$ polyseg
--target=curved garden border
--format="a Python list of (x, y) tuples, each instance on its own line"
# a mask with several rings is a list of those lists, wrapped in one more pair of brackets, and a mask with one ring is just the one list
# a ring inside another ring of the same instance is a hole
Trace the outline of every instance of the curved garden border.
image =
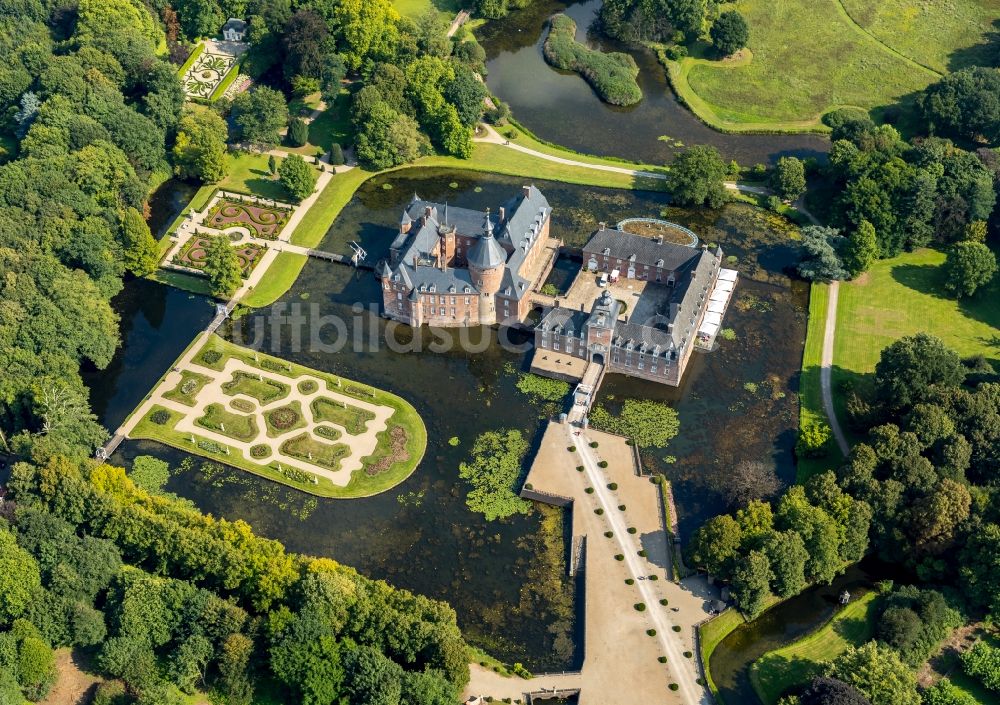
[(694, 232), (687, 228), (673, 222), (654, 218), (635, 217), (625, 219), (617, 223), (616, 228), (623, 232), (628, 232), (623, 226), (632, 223), (646, 223), (658, 225), (667, 228), (678, 231), (687, 236), (688, 242), (684, 243), (677, 242), (673, 244), (681, 244), (685, 246), (693, 248), (697, 247), (699, 240), (698, 236)]

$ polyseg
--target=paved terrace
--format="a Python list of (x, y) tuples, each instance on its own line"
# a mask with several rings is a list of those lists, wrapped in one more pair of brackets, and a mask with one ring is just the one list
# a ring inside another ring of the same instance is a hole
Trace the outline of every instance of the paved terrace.
[[(580, 705), (629, 705), (633, 703), (704, 704), (711, 702), (706, 690), (695, 682), (699, 675), (695, 658), (684, 657), (684, 652), (694, 653), (694, 625), (708, 617), (709, 588), (701, 579), (677, 584), (668, 580), (668, 549), (657, 487), (646, 477), (637, 476), (632, 450), (621, 437), (594, 431), (574, 435), (575, 426), (553, 422), (548, 426), (526, 482), (533, 492), (572, 500), (573, 537), (586, 536), (584, 557), (585, 603), (584, 663), (580, 673), (540, 675), (531, 679), (505, 678), (474, 664), (466, 694), (525, 700), (528, 694), (553, 690), (580, 690)], [(644, 602), (647, 610), (636, 611), (634, 604)], [(608, 468), (599, 468), (599, 460), (608, 460)], [(589, 449), (588, 442), (596, 441), (599, 448)], [(619, 486), (613, 491), (606, 486), (614, 481)], [(670, 682), (679, 684), (675, 692), (668, 688)], [(626, 556), (624, 561), (614, 560), (617, 553)], [(668, 606), (659, 605), (660, 598), (668, 599)], [(624, 583), (628, 577), (636, 581), (632, 586)], [(649, 629), (657, 630), (653, 638), (646, 634)], [(587, 486), (596, 489), (592, 495), (585, 492)], [(627, 533), (628, 526), (636, 528), (636, 534)], [(640, 549), (646, 551), (646, 557), (637, 556)], [(604, 510), (603, 516), (595, 513), (597, 507)], [(613, 538), (603, 536), (610, 529)], [(667, 663), (658, 662), (665, 655)]]

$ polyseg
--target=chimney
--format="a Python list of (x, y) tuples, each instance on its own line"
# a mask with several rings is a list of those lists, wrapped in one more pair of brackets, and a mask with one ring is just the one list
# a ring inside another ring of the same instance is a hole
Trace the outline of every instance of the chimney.
[(413, 259), (413, 266), (415, 270), (418, 266), (418, 255), (414, 252)]
[(501, 205), (498, 209), (498, 215), (500, 223), (502, 224), (505, 218), (505, 208)]
[(428, 205), (426, 207), (425, 205), (424, 213), (425, 217), (430, 217), (432, 212), (432, 207)]
[(530, 198), (530, 186), (526, 185), (522, 186), (522, 193), (525, 199), (526, 198)]
[(655, 239), (656, 243), (662, 245), (664, 241), (664, 239), (662, 235), (658, 235)]
[(606, 223), (602, 221), (603, 222), (599, 222), (599, 231), (603, 232), (606, 228)]

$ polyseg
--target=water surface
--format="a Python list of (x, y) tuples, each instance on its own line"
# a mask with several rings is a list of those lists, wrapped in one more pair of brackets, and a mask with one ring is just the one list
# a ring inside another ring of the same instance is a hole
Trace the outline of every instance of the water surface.
[[(727, 160), (735, 159), (744, 165), (773, 162), (782, 156), (821, 157), (829, 150), (829, 140), (820, 135), (723, 134), (707, 126), (678, 101), (667, 82), (664, 70), (650, 51), (630, 48), (588, 32), (601, 6), (601, 0), (568, 3), (557, 0), (537, 0), (527, 9), (514, 11), (507, 19), (492, 21), (476, 32), (487, 54), (487, 83), (493, 93), (509, 104), (516, 119), (542, 139), (586, 153), (653, 163), (669, 162), (681, 147), (697, 144), (715, 145)], [(542, 54), (548, 17), (562, 11), (577, 22), (577, 39), (605, 51), (625, 51), (634, 57), (640, 69), (638, 80), (644, 100), (632, 107), (618, 107), (602, 102), (579, 74), (555, 70), (546, 63)]]

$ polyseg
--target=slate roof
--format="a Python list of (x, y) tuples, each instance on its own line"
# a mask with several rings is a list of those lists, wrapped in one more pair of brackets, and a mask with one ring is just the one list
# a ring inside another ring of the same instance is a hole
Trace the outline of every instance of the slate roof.
[[(438, 292), (454, 284), (460, 293), (467, 284), (476, 292), (467, 269), (450, 267), (443, 270), (435, 267), (430, 254), (436, 249), (442, 228), (455, 229), (460, 235), (480, 238), (468, 251), (467, 262), (482, 269), (506, 266), (498, 295), (520, 299), (527, 295), (530, 283), (519, 275), (524, 260), (542, 226), (549, 218), (552, 210), (544, 196), (536, 187), (531, 186), (503, 204), (503, 219), (498, 212), (485, 214), (481, 211), (451, 206), (424, 200), (415, 194), (401, 215), (401, 225), (411, 225), (409, 233), (399, 233), (392, 242), (390, 260), (393, 276), (397, 275), (410, 287), (435, 285)], [(485, 237), (487, 230), (495, 234), (491, 237)]]
[(601, 255), (606, 249), (610, 251), (610, 256), (627, 261), (634, 255), (636, 263), (654, 267), (661, 259), (663, 270), (677, 270), (698, 256), (699, 250), (694, 248), (667, 242), (660, 243), (650, 238), (613, 229), (606, 229), (595, 232), (584, 247), (585, 263), (591, 254)]
[(241, 33), (246, 31), (247, 24), (244, 20), (237, 18), (228, 18), (222, 29), (223, 31), (231, 29)]
[(585, 312), (562, 307), (548, 309), (539, 323), (539, 327), (543, 330), (550, 330), (565, 335), (571, 335), (579, 337), (583, 331), (590, 315)]

